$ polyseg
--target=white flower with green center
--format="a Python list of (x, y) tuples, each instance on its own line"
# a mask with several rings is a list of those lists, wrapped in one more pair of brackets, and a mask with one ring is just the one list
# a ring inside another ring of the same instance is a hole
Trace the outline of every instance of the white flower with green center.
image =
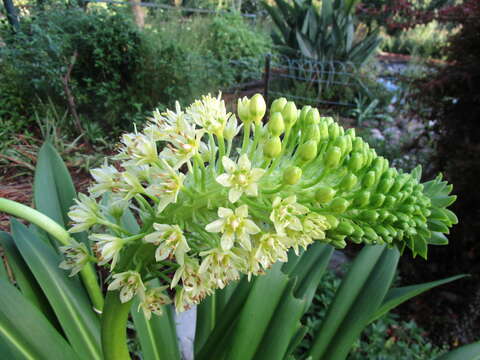
[(124, 134), (122, 138), (122, 142), (124, 145), (120, 154), (116, 156), (119, 159), (129, 159), (135, 161), (136, 165), (149, 164), (155, 163), (158, 159), (158, 154), (155, 140), (149, 136), (139, 133), (135, 133), (131, 134)]
[(118, 261), (120, 257), (120, 252), (123, 247), (125, 243), (124, 239), (108, 234), (93, 234), (89, 236), (89, 240), (95, 241), (95, 245), (97, 256), (99, 260), (99, 264), (102, 265), (112, 261), (111, 265), (111, 269), (113, 269)]
[(69, 232), (74, 233), (81, 232), (85, 231), (89, 229), (93, 226), (99, 223), (103, 218), (101, 214), (99, 205), (94, 198), (87, 197), (86, 195), (79, 193), (79, 199), (75, 199), (76, 204), (72, 206), (70, 211), (68, 213), (69, 218), (72, 220), (73, 226), (69, 230)]
[(326, 236), (325, 231), (331, 227), (327, 221), (326, 217), (319, 214), (313, 212), (309, 212), (302, 220), (303, 232), (309, 235), (312, 239), (317, 240), (323, 240)]
[(233, 211), (232, 209), (220, 207), (218, 210), (218, 214), (219, 218), (206, 226), (205, 228), (208, 232), (215, 233), (222, 233), (221, 240), (221, 248), (224, 250), (229, 250), (233, 247), (235, 242), (238, 242), (241, 246), (247, 250), (251, 250), (251, 246), (250, 235), (259, 233), (261, 230), (253, 221), (248, 218), (248, 205), (242, 205)]
[(165, 292), (169, 285), (156, 288), (151, 288), (146, 291), (144, 296), (138, 307), (138, 312), (141, 308), (145, 316), (149, 321), (151, 318), (151, 314), (160, 315), (163, 313), (162, 308), (165, 305), (172, 303), (171, 299)]
[(215, 285), (215, 287), (223, 289), (229, 282), (239, 279), (239, 269), (245, 267), (245, 261), (231, 250), (223, 250), (218, 248), (214, 248), (210, 250), (202, 252), (199, 255), (203, 258), (199, 270), (199, 274), (207, 279), (207, 281)]
[(195, 123), (203, 128), (206, 132), (222, 137), (224, 128), (231, 114), (232, 113), (227, 113), (224, 101), (221, 98), (221, 93), (219, 93), (218, 97), (214, 98), (209, 94), (206, 96), (202, 96), (202, 101), (196, 100), (187, 110), (187, 115), (191, 117)]
[(58, 249), (64, 254), (65, 260), (60, 263), (59, 267), (65, 270), (71, 270), (69, 277), (77, 274), (85, 265), (89, 259), (89, 254), (85, 244), (81, 243), (66, 246), (62, 246)]
[(277, 261), (286, 262), (288, 261), (288, 256), (287, 254), (288, 248), (285, 243), (285, 237), (272, 233), (268, 233), (262, 235), (259, 240), (257, 246), (253, 251), (255, 259), (261, 264), (264, 269), (267, 269)]
[(108, 286), (108, 290), (112, 291), (120, 289), (120, 300), (123, 304), (129, 301), (136, 295), (139, 294), (143, 298), (145, 290), (146, 289), (142, 281), (141, 277), (139, 273), (135, 271), (126, 271), (118, 274), (114, 274), (112, 283)]
[(168, 164), (164, 163), (166, 169), (152, 168), (150, 172), (150, 176), (149, 180), (150, 184), (145, 190), (145, 193), (160, 200), (157, 205), (157, 214), (160, 214), (169, 204), (177, 202), (178, 195), (183, 185), (185, 175), (171, 168)]
[(272, 204), (272, 211), (270, 215), (270, 219), (273, 223), (278, 234), (281, 235), (285, 235), (286, 234), (285, 230), (288, 229), (296, 231), (301, 231), (303, 228), (301, 220), (298, 216), (303, 215), (309, 212), (309, 209), (306, 207), (297, 203), (297, 200), (295, 194), (284, 199), (277, 196), (274, 200)]
[(186, 239), (181, 228), (177, 225), (159, 224), (155, 223), (153, 226), (156, 231), (148, 235), (144, 239), (144, 241), (158, 246), (155, 252), (155, 258), (158, 263), (174, 255), (177, 263), (181, 265), (183, 264), (185, 255), (190, 249)]
[(222, 163), (226, 172), (217, 177), (215, 180), (223, 186), (230, 188), (228, 197), (230, 202), (234, 203), (239, 200), (243, 193), (249, 196), (258, 196), (258, 182), (265, 172), (265, 170), (260, 168), (251, 168), (251, 163), (246, 153), (239, 157), (238, 164), (237, 164), (225, 155), (222, 159)]
[(114, 166), (105, 164), (101, 167), (92, 169), (90, 172), (95, 181), (93, 185), (89, 188), (89, 192), (92, 197), (98, 197), (106, 192), (118, 192), (121, 181), (121, 174)]

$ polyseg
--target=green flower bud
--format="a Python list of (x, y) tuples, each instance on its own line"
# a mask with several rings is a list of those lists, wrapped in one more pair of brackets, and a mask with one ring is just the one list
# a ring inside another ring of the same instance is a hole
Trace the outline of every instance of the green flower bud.
[(372, 227), (368, 226), (363, 226), (362, 228), (365, 233), (365, 236), (372, 241), (377, 241), (378, 237), (377, 233), (375, 231)]
[(342, 154), (341, 149), (337, 147), (333, 146), (335, 147), (330, 148), (326, 154), (325, 157), (325, 166), (328, 168), (335, 168), (339, 165)]
[(314, 140), (310, 140), (298, 147), (298, 153), (300, 158), (304, 161), (310, 161), (314, 159), (317, 155), (317, 142), (313, 141)]
[(242, 122), (247, 123), (251, 121), (250, 114), (250, 100), (245, 97), (241, 99), (239, 98), (237, 102), (237, 111), (238, 115)]
[(350, 174), (345, 175), (339, 185), (339, 188), (345, 191), (348, 191), (354, 188), (354, 187), (357, 183), (358, 179), (357, 178), (354, 174), (348, 173)]
[(379, 216), (378, 212), (374, 210), (366, 210), (361, 213), (361, 218), (368, 222), (369, 223), (374, 223), (378, 220)]
[(260, 123), (265, 114), (266, 110), (266, 104), (264, 99), (262, 95), (257, 93), (250, 100), (249, 108), (251, 117), (254, 122), (256, 123)]
[(350, 136), (353, 139), (357, 138), (356, 137), (356, 133), (354, 128), (350, 128), (346, 131), (346, 135)]
[(270, 109), (270, 115), (277, 112), (282, 112), (284, 108), (287, 103), (287, 99), (283, 97), (281, 98), (275, 99), (272, 103)]
[(348, 146), (347, 144), (347, 141), (345, 137), (346, 136), (338, 136), (334, 142), (334, 146), (336, 146), (340, 148), (343, 155), (346, 151)]
[(298, 117), (298, 120), (300, 124), (302, 127), (307, 124), (307, 120), (306, 120), (308, 112), (312, 109), (311, 106), (307, 105), (302, 108)]
[(349, 236), (353, 234), (355, 230), (350, 221), (346, 220), (341, 220), (338, 226), (335, 230), (337, 232), (343, 235), (345, 235)]
[(328, 139), (329, 135), (328, 130), (328, 124), (325, 122), (320, 122), (319, 126), (320, 134), (322, 140), (324, 139)]
[(317, 124), (313, 124), (309, 125), (306, 125), (305, 130), (305, 139), (308, 140), (306, 141), (311, 140), (317, 143), (319, 142), (321, 137), (319, 127)]
[(325, 214), (327, 215), (324, 215), (328, 224), (329, 224), (329, 229), (334, 229), (339, 225), (339, 221), (337, 217), (329, 214)]
[(265, 156), (269, 158), (274, 158), (280, 154), (282, 150), (282, 144), (280, 138), (277, 136), (273, 136), (275, 137), (270, 138), (265, 144), (263, 148)]
[(287, 103), (284, 108), (283, 107), (282, 113), (286, 128), (290, 128), (294, 125), (297, 120), (298, 114), (296, 106), (294, 102), (287, 102)]
[(333, 198), (335, 194), (335, 190), (331, 188), (326, 186), (323, 186), (318, 188), (315, 194), (315, 198), (319, 203), (324, 204), (330, 202)]
[(389, 208), (393, 207), (396, 203), (397, 202), (397, 198), (393, 196), (389, 195), (387, 195), (383, 204), (383, 205), (385, 208)]
[(368, 191), (361, 191), (355, 196), (354, 203), (355, 206), (360, 208), (365, 206), (369, 204), (371, 195), (372, 194)]
[(288, 185), (293, 185), (297, 183), (300, 179), (302, 175), (302, 171), (301, 168), (295, 166), (291, 166), (284, 171), (283, 178), (283, 182)]
[(368, 188), (372, 187), (375, 183), (375, 172), (373, 171), (368, 171), (364, 176), (362, 180), (362, 183), (363, 187)]
[(384, 239), (386, 239), (390, 235), (389, 233), (384, 226), (377, 224), (373, 226), (373, 227), (377, 234), (383, 238)]
[(354, 223), (350, 224), (353, 226), (354, 230), (353, 234), (350, 234), (353, 236), (357, 238), (362, 238), (365, 234), (364, 230), (358, 225)]
[(279, 136), (284, 132), (285, 128), (284, 122), (281, 113), (277, 112), (271, 115), (267, 126), (270, 133), (274, 136)]
[(319, 124), (320, 122), (320, 115), (318, 109), (314, 108), (313, 108), (308, 111), (308, 112), (305, 119), (305, 124), (308, 125), (315, 124)]
[(390, 178), (385, 178), (381, 180), (376, 190), (382, 193), (388, 193), (394, 183), (394, 179)]
[(387, 219), (390, 214), (387, 210), (383, 209), (380, 209), (377, 211), (379, 215), (378, 221), (380, 222), (384, 222), (386, 218)]
[(382, 206), (386, 198), (386, 196), (382, 194), (377, 193), (372, 196), (370, 204), (372, 207), (377, 208)]
[(364, 160), (363, 156), (360, 152), (356, 152), (351, 155), (351, 156), (348, 163), (348, 167), (352, 172), (356, 172), (362, 168), (363, 166)]
[(330, 124), (328, 128), (328, 132), (329, 132), (330, 139), (335, 139), (340, 135), (340, 131), (339, 126), (338, 124), (334, 122), (335, 123)]
[(326, 122), (328, 126), (333, 123), (335, 122), (333, 118), (331, 117), (320, 117), (320, 119), (322, 122)]
[(345, 235), (335, 234), (337, 235), (332, 235), (331, 238), (332, 239), (331, 244), (332, 245), (337, 248), (342, 249), (347, 245), (345, 241), (346, 235)]
[(329, 208), (334, 212), (337, 213), (341, 213), (345, 212), (348, 208), (349, 207), (349, 203), (346, 199), (342, 198), (335, 198), (330, 204)]
[(352, 142), (352, 149), (354, 152), (358, 152), (362, 153), (364, 150), (365, 145), (363, 140), (362, 139), (357, 137)]

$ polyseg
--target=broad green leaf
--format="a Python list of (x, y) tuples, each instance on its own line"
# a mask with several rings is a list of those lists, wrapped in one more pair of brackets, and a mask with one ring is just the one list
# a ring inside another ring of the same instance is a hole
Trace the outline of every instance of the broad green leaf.
[(53, 327), (38, 309), (22, 296), (20, 292), (12, 285), (2, 280), (0, 280), (0, 327), (0, 348), (2, 351), (1, 355), (3, 359), (51, 360), (76, 359), (80, 359), (65, 340)]
[(180, 359), (180, 355), (173, 316), (172, 306), (163, 306), (163, 315), (152, 315), (151, 319), (147, 320), (141, 309), (137, 311), (139, 302), (138, 299), (134, 302), (131, 313), (142, 351), (142, 359), (147, 360), (175, 360)]
[[(271, 359), (282, 359), (287, 352), (291, 340), (300, 329), (301, 325), (300, 320), (306, 308), (306, 299), (299, 299), (294, 296), (294, 291), (296, 279), (291, 278), (281, 298), (280, 302), (272, 316), (271, 320), (263, 336), (262, 341), (255, 355), (254, 359), (258, 360)], [(264, 296), (269, 297), (270, 287), (264, 287)]]
[(257, 278), (250, 292), (236, 324), (234, 328), (233, 335), (229, 338), (226, 359), (233, 360), (247, 360), (252, 359), (268, 327), (277, 306), (280, 302), (288, 283), (288, 278), (281, 270), (281, 264), (277, 263), (267, 273), (267, 274)]
[(195, 338), (195, 348), (199, 349), (203, 347), (207, 340), (209, 335), (213, 330), (216, 324), (217, 308), (216, 303), (218, 294), (214, 293), (203, 300), (197, 307), (196, 321)]
[(54, 314), (44, 294), (21, 255), (16, 247), (12, 237), (7, 232), (0, 232), (0, 242), (13, 274), (16, 283), (24, 297), (30, 301), (34, 305), (57, 327), (58, 323)]
[(480, 341), (467, 345), (466, 345), (452, 351), (442, 355), (434, 360), (480, 360)]
[(352, 344), (359, 336), (370, 319), (382, 302), (391, 284), (399, 258), (399, 253), (397, 249), (389, 249), (384, 246), (366, 246), (359, 254), (354, 262), (331, 303), (326, 316), (315, 336), (314, 342), (309, 354), (313, 360), (325, 359), (343, 359), (347, 356)]
[(64, 227), (68, 224), (68, 218), (67, 213), (71, 205), (73, 205), (76, 194), (73, 183), (67, 168), (55, 149), (49, 142), (45, 142), (40, 149), (37, 162), (34, 181), (34, 196), (35, 208), (51, 218)]
[(253, 279), (250, 283), (246, 277), (243, 277), (238, 284), (227, 305), (216, 323), (215, 327), (209, 336), (205, 345), (200, 348), (195, 348), (195, 360), (207, 360), (221, 358), (218, 354), (222, 351), (224, 343), (222, 343), (229, 331), (235, 323), (238, 317), (253, 286), (258, 279)]
[(387, 294), (382, 304), (371, 318), (369, 322), (373, 322), (387, 313), (394, 308), (406, 301), (418, 295), (435, 287), (457, 280), (468, 275), (458, 275), (444, 279), (420, 284), (390, 289)]
[(81, 358), (88, 359), (101, 359), (100, 334), (100, 323), (92, 308), (88, 297), (81, 283), (77, 277), (69, 277), (68, 272), (61, 270), (58, 266), (62, 259), (53, 249), (34, 236), (34, 233), (25, 226), (12, 218), (12, 235), (18, 249), (49, 301), (71, 345)]

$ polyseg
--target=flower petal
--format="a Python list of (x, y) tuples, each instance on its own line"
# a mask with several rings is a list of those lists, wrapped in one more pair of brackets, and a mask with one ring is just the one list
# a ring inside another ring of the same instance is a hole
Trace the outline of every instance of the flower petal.
[(219, 175), (216, 179), (217, 182), (225, 187), (230, 187), (232, 186), (232, 182), (231, 180), (232, 176), (226, 173)]
[(233, 173), (237, 168), (237, 166), (234, 161), (232, 161), (229, 157), (225, 156), (223, 156), (222, 161), (223, 166), (225, 170), (229, 173)]
[(234, 203), (239, 200), (243, 192), (241, 189), (235, 188), (231, 188), (229, 192), (229, 201), (232, 203)]
[(246, 170), (250, 171), (251, 167), (251, 163), (249, 160), (247, 155), (245, 154), (244, 154), (239, 158), (238, 163), (238, 168), (241, 170)]
[(206, 232), (217, 233), (221, 232), (224, 224), (224, 220), (220, 219), (218, 219), (207, 225), (205, 227)]

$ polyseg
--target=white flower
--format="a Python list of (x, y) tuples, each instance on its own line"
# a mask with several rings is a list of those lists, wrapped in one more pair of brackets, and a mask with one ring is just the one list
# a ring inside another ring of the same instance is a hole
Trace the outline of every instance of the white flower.
[(95, 246), (97, 249), (100, 266), (101, 265), (105, 264), (112, 260), (111, 269), (114, 268), (120, 256), (120, 251), (123, 247), (125, 243), (124, 239), (108, 234), (93, 234), (89, 236), (89, 239), (96, 242)]
[(80, 193), (79, 195), (79, 199), (75, 199), (76, 204), (71, 207), (68, 213), (69, 218), (71, 219), (74, 225), (68, 231), (74, 233), (85, 231), (89, 229), (94, 225), (98, 223), (102, 216), (100, 212), (100, 208), (98, 204), (94, 198), (90, 198), (85, 195)]
[(123, 147), (119, 155), (116, 156), (117, 159), (127, 159), (134, 160), (137, 165), (148, 164), (155, 163), (158, 159), (158, 154), (155, 140), (148, 136), (141, 133), (129, 133), (123, 135), (122, 139)]
[(230, 188), (229, 193), (229, 201), (234, 203), (245, 193), (249, 196), (258, 196), (258, 185), (257, 183), (266, 170), (258, 168), (251, 169), (251, 164), (246, 153), (239, 158), (237, 165), (229, 158), (225, 156), (222, 159), (222, 163), (226, 172), (217, 177), (216, 181), (222, 185)]
[(285, 238), (286, 237), (271, 233), (266, 233), (268, 234), (263, 234), (259, 240), (258, 245), (254, 250), (254, 256), (257, 261), (261, 264), (264, 269), (268, 269), (271, 265), (278, 261), (287, 262), (288, 258), (287, 254), (288, 248), (285, 244)]
[(219, 207), (218, 212), (219, 219), (214, 221), (206, 226), (205, 228), (208, 232), (217, 233), (222, 233), (221, 242), (221, 248), (224, 250), (229, 250), (233, 247), (235, 240), (245, 249), (250, 250), (251, 246), (250, 235), (259, 233), (261, 230), (252, 220), (248, 219), (248, 209), (247, 205), (242, 205), (235, 210), (235, 212), (228, 208)]
[(112, 283), (108, 286), (108, 290), (112, 291), (120, 289), (120, 299), (122, 303), (129, 302), (136, 294), (140, 294), (143, 297), (145, 289), (146, 289), (142, 281), (141, 277), (139, 273), (135, 271), (127, 271), (122, 273), (114, 274)]
[(60, 268), (66, 270), (71, 270), (70, 276), (76, 275), (84, 266), (88, 261), (89, 254), (85, 244), (81, 243), (70, 245), (58, 247), (63, 254), (65, 258), (59, 265)]
[(303, 229), (302, 224), (297, 215), (303, 215), (309, 212), (308, 208), (297, 203), (296, 201), (296, 197), (297, 196), (293, 195), (283, 199), (277, 196), (274, 200), (272, 204), (272, 210), (270, 218), (274, 225), (278, 235), (285, 235), (285, 229), (289, 228), (288, 229), (296, 231), (300, 231)]
[(149, 321), (151, 318), (151, 314), (160, 315), (163, 313), (162, 308), (165, 305), (172, 303), (172, 299), (166, 294), (163, 292), (169, 287), (168, 286), (164, 286), (156, 288), (151, 288), (146, 291), (144, 296), (138, 307), (138, 312), (141, 308), (145, 316)]
[(165, 208), (167, 206), (172, 203), (176, 203), (178, 195), (182, 187), (185, 176), (181, 173), (172, 169), (168, 164), (164, 163), (167, 169), (159, 169), (157, 168), (151, 169), (149, 179), (150, 185), (145, 189), (145, 193), (151, 196), (157, 197), (160, 201), (157, 205), (157, 214), (160, 214)]
[(202, 252), (199, 255), (203, 257), (203, 259), (199, 269), (199, 273), (213, 283), (217, 287), (222, 289), (231, 281), (239, 279), (239, 269), (244, 268), (245, 267), (244, 260), (230, 250), (224, 250), (217, 248), (215, 248), (210, 250)]
[(223, 136), (223, 130), (231, 113), (227, 113), (224, 101), (221, 98), (221, 94), (220, 92), (217, 98), (212, 98), (210, 94), (203, 96), (201, 101), (197, 100), (187, 109), (187, 113), (193, 120), (197, 124), (207, 131), (209, 133), (219, 136)]
[(102, 167), (93, 169), (90, 172), (95, 181), (93, 185), (89, 189), (90, 194), (94, 197), (97, 197), (108, 191), (117, 192), (119, 189), (119, 185), (121, 182), (121, 174), (114, 166), (105, 164)]
[(239, 127), (238, 124), (237, 119), (235, 115), (232, 115), (229, 119), (224, 129), (224, 138), (231, 141), (239, 132), (243, 124), (242, 123)]
[(159, 224), (155, 223), (153, 226), (156, 231), (148, 235), (144, 238), (144, 241), (158, 246), (155, 253), (155, 258), (157, 262), (163, 261), (173, 255), (174, 255), (177, 263), (181, 265), (183, 264), (185, 255), (190, 249), (182, 230), (178, 225)]

